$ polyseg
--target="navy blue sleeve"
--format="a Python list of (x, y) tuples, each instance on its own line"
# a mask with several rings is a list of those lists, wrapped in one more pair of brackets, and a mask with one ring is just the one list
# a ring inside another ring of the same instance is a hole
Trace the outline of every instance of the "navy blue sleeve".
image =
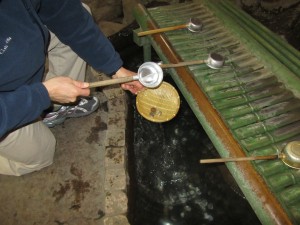
[[(50, 106), (50, 100), (46, 87), (41, 83), (37, 83), (29, 85), (24, 85), (14, 91), (8, 92), (0, 92), (0, 138), (13, 129), (20, 127), (26, 124), (35, 120), (40, 116), (42, 112)], [(18, 118), (17, 120), (14, 118)]]
[(119, 55), (115, 50), (108, 38), (103, 34), (94, 21), (92, 16), (84, 8), (80, 0), (41, 0), (40, 9), (38, 13), (43, 23), (64, 43), (69, 46), (82, 58), (96, 70), (109, 74), (117, 71), (122, 65), (122, 61)]

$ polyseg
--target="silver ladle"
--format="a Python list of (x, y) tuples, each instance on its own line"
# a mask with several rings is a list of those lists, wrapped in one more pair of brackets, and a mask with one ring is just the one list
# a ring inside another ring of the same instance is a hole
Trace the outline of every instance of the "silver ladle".
[(194, 32), (198, 32), (202, 30), (203, 26), (202, 21), (198, 18), (190, 18), (188, 22), (188, 23), (180, 25), (173, 26), (162, 28), (161, 28), (145, 31), (140, 32), (136, 35), (141, 36), (143, 36), (153, 34), (169, 31), (177, 30), (187, 28), (189, 31)]
[(163, 79), (163, 72), (160, 66), (156, 63), (150, 62), (146, 62), (141, 65), (138, 70), (137, 75), (132, 76), (128, 77), (124, 77), (113, 79), (106, 80), (102, 81), (93, 82), (89, 84), (89, 88), (100, 87), (115, 84), (125, 83), (137, 80), (144, 86), (148, 88), (153, 88), (158, 87), (161, 83)]
[(300, 169), (300, 141), (293, 141), (288, 143), (285, 147), (282, 152), (277, 155), (258, 156), (242, 157), (231, 157), (227, 158), (211, 159), (204, 159), (200, 160), (200, 163), (204, 164), (211, 163), (232, 162), (243, 161), (262, 160), (275, 159), (280, 159), (288, 166), (292, 168), (299, 169)]

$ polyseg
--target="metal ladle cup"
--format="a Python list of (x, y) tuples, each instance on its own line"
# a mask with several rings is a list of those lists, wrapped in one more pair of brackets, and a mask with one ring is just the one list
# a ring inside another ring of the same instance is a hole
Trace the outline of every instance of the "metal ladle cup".
[(282, 152), (277, 155), (258, 156), (242, 157), (231, 157), (227, 158), (211, 159), (204, 159), (200, 160), (200, 163), (204, 164), (211, 163), (232, 162), (243, 161), (262, 160), (275, 159), (280, 159), (288, 166), (292, 168), (299, 169), (300, 169), (300, 141), (293, 141), (288, 143), (285, 147)]
[(158, 87), (161, 83), (163, 79), (163, 73), (162, 69), (158, 64), (151, 62), (145, 62), (147, 63), (143, 63), (139, 68), (138, 73), (139, 78), (138, 79), (145, 87), (152, 88)]
[(213, 69), (218, 69), (222, 67), (223, 67), (225, 60), (223, 56), (217, 53), (210, 53), (207, 60), (206, 61), (207, 66)]
[(202, 30), (203, 26), (202, 22), (199, 18), (193, 17), (194, 18), (190, 18), (190, 19), (186, 26), (189, 31), (194, 32), (198, 32)]
[(284, 150), (281, 157), (280, 157), (284, 163), (288, 166), (296, 169), (300, 169), (300, 141), (294, 141), (289, 143), (288, 143), (284, 149)]
[(155, 29), (146, 31), (138, 32), (137, 35), (139, 36), (143, 36), (152, 34), (161, 33), (163, 32), (177, 30), (187, 28), (189, 31), (194, 32), (198, 32), (202, 30), (203, 26), (202, 21), (198, 18), (190, 18), (188, 23), (186, 24), (179, 25), (162, 28)]
[(137, 75), (132, 76), (128, 77), (124, 77), (113, 79), (106, 80), (102, 81), (93, 82), (89, 84), (89, 88), (99, 87), (111, 85), (116, 84), (125, 83), (137, 80), (144, 86), (148, 88), (153, 88), (158, 87), (161, 83), (163, 79), (163, 72), (161, 68), (158, 64), (151, 62), (146, 62), (141, 65), (138, 70)]

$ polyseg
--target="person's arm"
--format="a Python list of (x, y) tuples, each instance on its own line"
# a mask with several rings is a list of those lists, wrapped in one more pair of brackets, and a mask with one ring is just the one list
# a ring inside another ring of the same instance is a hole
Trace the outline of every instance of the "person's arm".
[(42, 83), (37, 83), (30, 85), (24, 85), (14, 91), (4, 92), (0, 92), (0, 138), (13, 129), (15, 129), (35, 120), (40, 116), (42, 112), (50, 106), (50, 99), (47, 91), (45, 87)]
[(87, 88), (89, 83), (72, 80), (71, 78), (59, 76), (48, 80), (42, 83), (37, 83), (30, 85), (24, 85), (14, 91), (4, 92), (0, 92), (0, 138), (4, 135), (12, 130), (20, 127), (37, 119), (42, 113), (45, 110), (50, 106), (50, 101), (61, 103), (66, 103), (75, 102), (78, 96), (88, 96), (91, 91)]
[[(45, 25), (64, 43), (69, 46), (82, 58), (95, 69), (103, 72), (114, 77), (132, 76), (135, 73), (122, 67), (123, 62), (111, 43), (94, 22), (92, 17), (86, 9), (82, 5), (81, 0), (67, 0), (63, 1), (59, 0), (41, 0), (41, 4), (39, 12), (39, 15)], [(128, 90), (135, 94), (144, 88), (138, 80), (121, 86), (124, 90)]]
[(94, 21), (92, 17), (82, 5), (81, 0), (41, 0), (41, 4), (38, 13), (42, 21), (47, 27), (50, 30), (65, 44), (69, 46), (82, 58), (96, 70), (109, 74), (113, 74), (120, 69), (123, 63), (120, 57), (109, 40), (101, 31)]

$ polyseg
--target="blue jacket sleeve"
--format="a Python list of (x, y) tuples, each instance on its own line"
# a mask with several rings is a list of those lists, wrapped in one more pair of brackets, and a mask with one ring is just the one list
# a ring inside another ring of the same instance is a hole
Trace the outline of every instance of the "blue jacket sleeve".
[[(0, 92), (0, 138), (4, 136), (7, 132), (24, 125), (35, 120), (40, 116), (42, 112), (50, 106), (50, 99), (48, 93), (46, 89), (42, 83), (35, 83), (30, 85), (24, 85), (14, 91), (8, 92)], [(18, 118), (17, 120), (14, 118)]]
[(80, 0), (41, 0), (39, 15), (43, 23), (64, 43), (72, 48), (75, 52), (95, 69), (103, 72), (107, 74), (110, 74), (117, 71), (122, 65), (122, 61), (109, 40), (100, 30), (87, 10), (84, 9)]

